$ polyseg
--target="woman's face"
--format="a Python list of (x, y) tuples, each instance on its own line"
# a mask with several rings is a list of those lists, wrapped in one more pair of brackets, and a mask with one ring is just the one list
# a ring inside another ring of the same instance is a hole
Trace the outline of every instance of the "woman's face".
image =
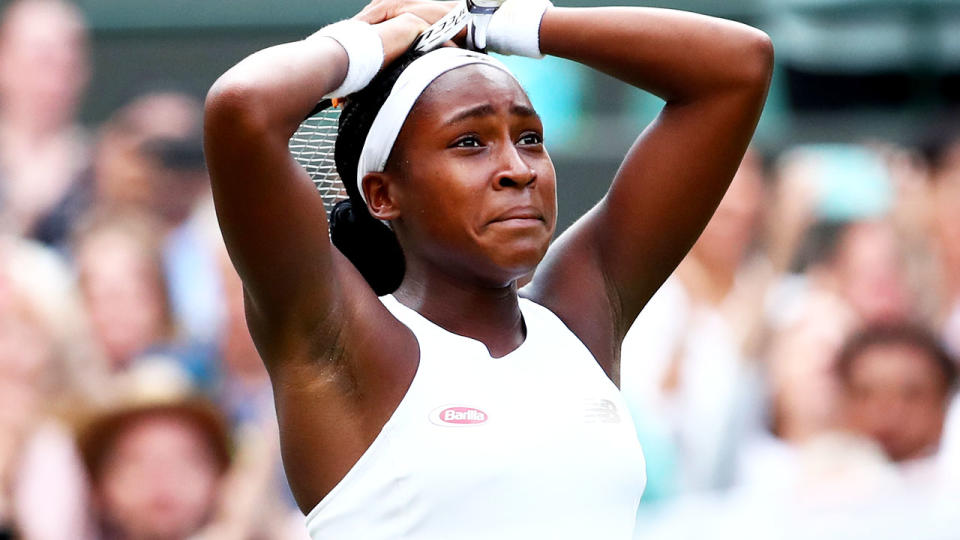
[(556, 225), (556, 194), (555, 171), (543, 143), (543, 127), (526, 94), (510, 75), (489, 66), (467, 66), (447, 73), (437, 79), (418, 100), (401, 131), (383, 177), (386, 189), (367, 197), (377, 218), (390, 219), (406, 254), (408, 269), (424, 262), (487, 285), (503, 286), (534, 269), (546, 253)]

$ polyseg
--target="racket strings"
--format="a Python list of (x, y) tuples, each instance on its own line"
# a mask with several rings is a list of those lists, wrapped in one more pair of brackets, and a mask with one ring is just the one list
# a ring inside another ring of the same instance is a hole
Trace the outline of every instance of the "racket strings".
[(294, 158), (306, 171), (320, 193), (327, 211), (331, 210), (336, 203), (347, 198), (347, 193), (336, 170), (334, 152), (338, 129), (338, 122), (341, 109), (334, 107), (327, 107), (306, 119), (299, 127), (289, 141), (289, 151)]

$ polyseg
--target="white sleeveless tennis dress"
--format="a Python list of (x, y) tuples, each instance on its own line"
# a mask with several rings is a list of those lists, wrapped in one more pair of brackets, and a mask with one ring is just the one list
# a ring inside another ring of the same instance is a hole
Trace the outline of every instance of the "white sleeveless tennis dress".
[(389, 296), (381, 298), (386, 307), (415, 334), (420, 346), (420, 364), (409, 390), (374, 442), (342, 480), (305, 518), (312, 539), (397, 540), (523, 539), (580, 540), (632, 539), (636, 511), (645, 483), (644, 460), (627, 407), (616, 388), (581, 341), (549, 310), (524, 298), (519, 301), (526, 327), (525, 342), (505, 357), (492, 359), (483, 343), (448, 332)]

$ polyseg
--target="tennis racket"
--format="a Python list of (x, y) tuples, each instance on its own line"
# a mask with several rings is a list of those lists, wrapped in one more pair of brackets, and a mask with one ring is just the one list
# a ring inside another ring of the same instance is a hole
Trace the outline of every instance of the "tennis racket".
[[(332, 100), (326, 99), (319, 103), (301, 124), (289, 141), (289, 150), (296, 161), (305, 169), (320, 193), (327, 213), (340, 201), (349, 197), (336, 170), (334, 158), (334, 151), (341, 109)], [(479, 24), (485, 24), (489, 17), (505, 0), (465, 0), (422, 33), (410, 47), (418, 51), (427, 52), (437, 49), (452, 39), (462, 30), (475, 22)]]
[(299, 164), (306, 171), (321, 195), (327, 214), (331, 211), (336, 203), (347, 198), (347, 192), (337, 172), (334, 157), (334, 151), (341, 108), (333, 106), (332, 100), (326, 99), (319, 103), (301, 124), (288, 143), (290, 153)]

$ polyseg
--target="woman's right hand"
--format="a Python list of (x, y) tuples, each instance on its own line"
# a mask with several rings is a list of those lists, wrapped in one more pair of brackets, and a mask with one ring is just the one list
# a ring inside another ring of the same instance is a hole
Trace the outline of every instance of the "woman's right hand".
[(388, 64), (406, 51), (417, 37), (428, 28), (446, 15), (459, 4), (454, 1), (407, 0), (374, 0), (352, 18), (374, 25), (383, 41), (385, 58), (384, 65)]
[(403, 13), (373, 25), (374, 28), (378, 33), (383, 44), (384, 58), (383, 66), (389, 65), (393, 61), (407, 51), (415, 39), (430, 26), (428, 22), (413, 13)]

